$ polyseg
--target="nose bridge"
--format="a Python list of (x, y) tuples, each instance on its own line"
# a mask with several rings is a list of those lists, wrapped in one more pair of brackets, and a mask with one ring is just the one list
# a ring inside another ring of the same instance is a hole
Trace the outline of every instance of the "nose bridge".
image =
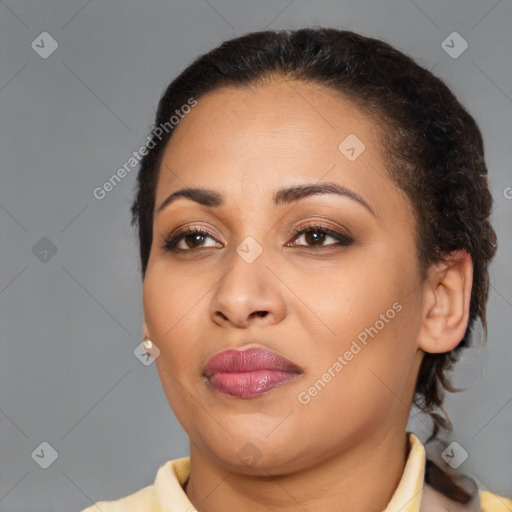
[[(234, 323), (245, 323), (256, 311), (261, 317), (263, 312), (274, 315), (280, 311), (281, 298), (278, 284), (274, 275), (267, 267), (269, 262), (270, 250), (252, 236), (248, 235), (234, 247), (229, 255), (228, 262), (229, 267), (217, 284), (210, 305), (210, 312), (213, 316), (219, 313)], [(261, 229), (256, 236), (263, 239), (265, 229)]]
[(230, 252), (231, 264), (239, 264), (243, 270), (248, 265), (247, 272), (254, 266), (263, 269), (265, 262), (268, 262), (269, 250), (272, 245), (271, 240), (271, 236), (275, 233), (271, 228), (274, 221), (267, 209), (265, 203), (265, 194), (253, 194), (249, 195), (243, 195), (240, 197), (236, 207), (238, 215), (230, 233), (232, 240), (232, 255)]
[[(270, 283), (266, 282), (270, 274), (267, 268), (269, 256), (269, 248), (260, 243), (254, 236), (248, 235), (232, 249), (232, 253), (229, 256), (229, 264), (230, 270), (220, 282), (219, 286), (228, 286), (235, 290), (242, 296), (246, 295), (255, 297), (260, 294), (269, 287)], [(260, 235), (257, 239), (262, 239), (264, 235)]]

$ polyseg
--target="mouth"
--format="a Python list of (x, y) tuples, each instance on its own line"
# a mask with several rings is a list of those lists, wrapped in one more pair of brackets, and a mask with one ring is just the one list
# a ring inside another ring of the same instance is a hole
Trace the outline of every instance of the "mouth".
[(212, 357), (204, 368), (203, 374), (206, 378), (209, 386), (215, 391), (238, 398), (253, 398), (294, 380), (302, 373), (302, 369), (290, 361), (273, 352), (259, 348), (251, 348), (244, 350), (229, 350), (221, 352)]

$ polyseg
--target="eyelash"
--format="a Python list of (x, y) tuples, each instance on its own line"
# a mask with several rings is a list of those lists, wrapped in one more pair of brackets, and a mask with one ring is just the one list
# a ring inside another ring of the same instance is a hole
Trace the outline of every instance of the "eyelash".
[[(347, 246), (351, 245), (354, 241), (351, 237), (328, 228), (319, 224), (313, 223), (299, 229), (294, 230), (292, 234), (294, 239), (305, 233), (316, 231), (326, 234), (337, 240), (337, 243), (316, 247), (315, 246), (299, 245), (296, 247), (309, 247), (314, 251), (323, 250), (322, 247), (330, 247)], [(208, 232), (199, 228), (188, 228), (180, 233), (172, 237), (167, 238), (161, 248), (170, 252), (190, 252), (194, 249), (177, 249), (176, 246), (181, 240), (191, 235), (199, 235), (212, 238), (214, 237)]]

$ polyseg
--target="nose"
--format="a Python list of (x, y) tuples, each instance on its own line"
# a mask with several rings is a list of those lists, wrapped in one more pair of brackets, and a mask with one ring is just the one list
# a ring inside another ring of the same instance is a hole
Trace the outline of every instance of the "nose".
[(250, 262), (245, 261), (238, 253), (234, 253), (230, 263), (230, 268), (220, 279), (215, 287), (210, 303), (210, 316), (217, 325), (222, 326), (229, 324), (241, 328), (246, 328), (254, 324), (265, 325), (278, 323), (284, 318), (286, 310), (285, 301), (282, 293), (284, 288), (276, 275), (268, 266), (268, 262), (263, 253), (254, 261)]

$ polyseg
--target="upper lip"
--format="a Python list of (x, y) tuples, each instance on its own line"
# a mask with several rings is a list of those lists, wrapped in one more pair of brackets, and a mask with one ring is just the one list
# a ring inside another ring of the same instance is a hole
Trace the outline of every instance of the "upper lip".
[(216, 373), (224, 373), (247, 372), (266, 369), (282, 371), (292, 373), (302, 373), (302, 369), (294, 363), (270, 350), (261, 348), (254, 347), (245, 349), (231, 349), (220, 352), (216, 354), (208, 361), (203, 370), (203, 374), (208, 377)]

